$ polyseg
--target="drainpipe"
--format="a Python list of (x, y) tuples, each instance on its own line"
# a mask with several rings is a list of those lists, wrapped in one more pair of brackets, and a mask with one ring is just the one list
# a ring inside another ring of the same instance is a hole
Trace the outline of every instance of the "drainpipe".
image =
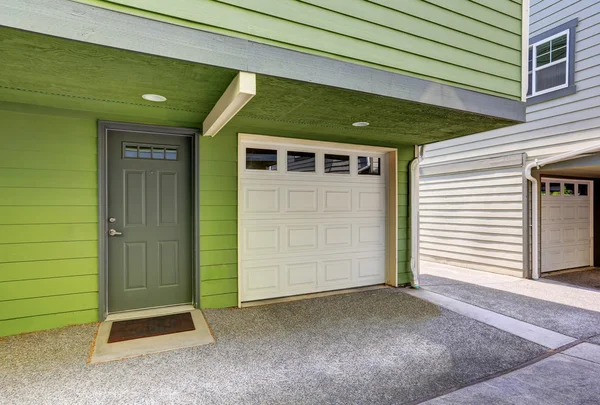
[(419, 266), (419, 170), (420, 154), (416, 152), (416, 158), (411, 162), (410, 169), (410, 194), (411, 198), (410, 205), (410, 213), (411, 217), (410, 221), (411, 227), (411, 255), (410, 264), (413, 280), (410, 285), (417, 290), (420, 287), (419, 280), (420, 271)]
[(539, 160), (537, 159), (525, 166), (524, 175), (532, 184), (532, 279), (538, 280), (540, 276), (539, 257), (539, 209), (538, 205), (539, 193), (537, 180), (531, 173), (533, 168), (539, 169), (545, 165), (571, 159), (586, 154), (600, 151), (600, 144), (596, 144), (591, 146), (567, 152)]

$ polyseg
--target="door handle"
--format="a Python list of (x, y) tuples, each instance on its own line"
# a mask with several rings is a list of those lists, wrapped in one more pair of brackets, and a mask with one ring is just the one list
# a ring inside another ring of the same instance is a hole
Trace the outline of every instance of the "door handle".
[(117, 236), (122, 235), (122, 232), (119, 232), (114, 229), (110, 229), (108, 233), (110, 237), (111, 236)]

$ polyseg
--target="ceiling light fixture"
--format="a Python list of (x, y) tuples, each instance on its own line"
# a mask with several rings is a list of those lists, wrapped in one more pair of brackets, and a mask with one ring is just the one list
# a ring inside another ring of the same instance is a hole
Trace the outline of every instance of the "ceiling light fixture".
[(163, 96), (156, 94), (143, 94), (142, 97), (143, 99), (154, 102), (163, 102), (167, 100), (167, 98)]
[(369, 126), (369, 122), (364, 122), (358, 121), (360, 122), (355, 122), (351, 125), (353, 126), (358, 127), (364, 127)]

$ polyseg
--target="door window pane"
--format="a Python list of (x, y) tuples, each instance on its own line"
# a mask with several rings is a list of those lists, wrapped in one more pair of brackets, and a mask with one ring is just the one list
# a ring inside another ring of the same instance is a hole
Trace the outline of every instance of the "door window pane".
[(541, 195), (546, 195), (546, 183), (541, 183)]
[(358, 156), (358, 175), (380, 175), (380, 158), (376, 157), (366, 157)]
[(140, 146), (139, 149), (139, 157), (143, 159), (151, 159), (151, 149), (150, 147)]
[(324, 161), (325, 165), (324, 169), (325, 173), (350, 174), (350, 157), (346, 155), (341, 155), (325, 154)]
[(165, 154), (166, 159), (169, 160), (177, 160), (177, 149), (171, 149), (167, 148)]
[(578, 195), (581, 196), (588, 196), (588, 185), (586, 184), (578, 184)]
[(565, 183), (564, 186), (564, 195), (574, 195), (575, 193), (575, 185), (572, 183)]
[(549, 188), (549, 194), (552, 195), (559, 195), (561, 194), (561, 190), (560, 183), (550, 183)]
[(287, 151), (287, 170), (293, 172), (314, 172), (316, 171), (315, 167), (316, 163), (315, 153), (305, 152)]
[(262, 170), (277, 171), (277, 150), (250, 148), (246, 148), (246, 168), (253, 170)]
[(165, 157), (165, 152), (164, 148), (152, 148), (152, 158), (155, 159), (164, 159)]
[(124, 157), (127, 158), (137, 158), (138, 156), (138, 150), (137, 146), (125, 146)]

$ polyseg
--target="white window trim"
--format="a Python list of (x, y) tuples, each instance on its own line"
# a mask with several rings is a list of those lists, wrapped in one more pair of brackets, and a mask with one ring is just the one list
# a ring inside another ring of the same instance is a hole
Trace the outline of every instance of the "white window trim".
[[(532, 91), (530, 95), (526, 96), (529, 98), (556, 91), (565, 88), (569, 87), (569, 76), (570, 36), (570, 28), (530, 45), (533, 50), (532, 57), (532, 70), (527, 72), (531, 74), (531, 87)], [(557, 61), (545, 65), (539, 68), (537, 66), (537, 47), (541, 44), (548, 42), (566, 34), (565, 57)], [(566, 62), (565, 77), (565, 83), (561, 85), (537, 92), (536, 89), (536, 72), (539, 70), (544, 69), (562, 62)]]

